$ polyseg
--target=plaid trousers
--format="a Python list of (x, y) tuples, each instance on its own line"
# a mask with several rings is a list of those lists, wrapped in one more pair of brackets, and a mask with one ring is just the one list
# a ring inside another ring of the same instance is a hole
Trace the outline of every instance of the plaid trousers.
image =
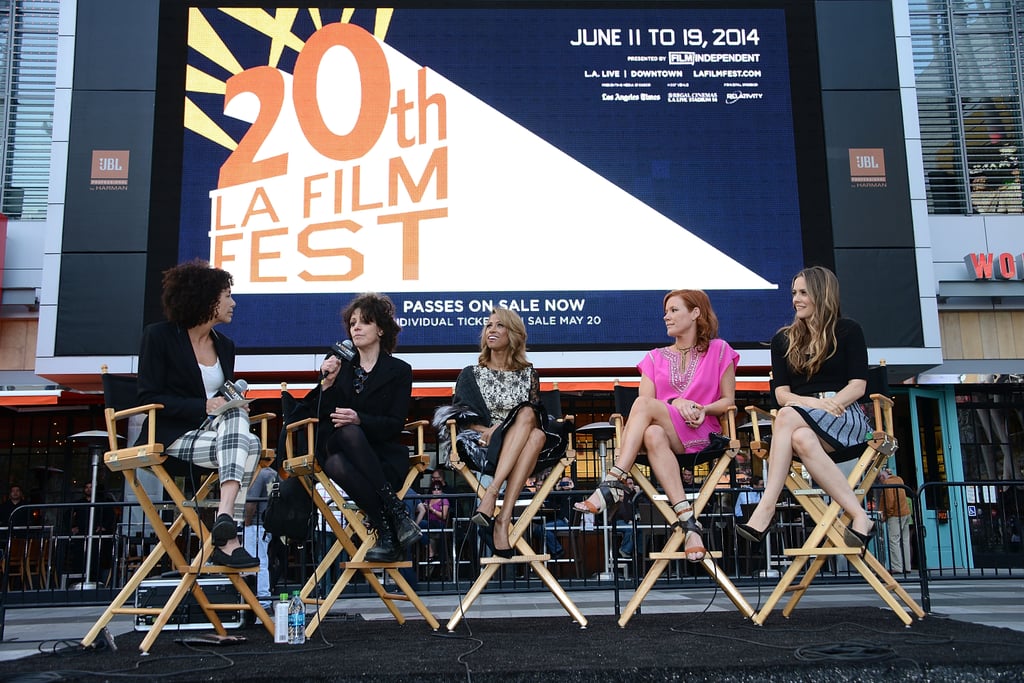
[(256, 466), (260, 452), (260, 442), (258, 437), (250, 431), (248, 413), (240, 407), (230, 409), (219, 415), (209, 425), (187, 432), (176, 440), (165, 452), (169, 456), (209, 469), (217, 468), (220, 481), (248, 481)]

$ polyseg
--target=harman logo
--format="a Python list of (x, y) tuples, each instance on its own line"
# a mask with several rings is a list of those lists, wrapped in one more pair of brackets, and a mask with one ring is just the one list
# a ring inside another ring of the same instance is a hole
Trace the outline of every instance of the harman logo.
[(884, 148), (849, 148), (849, 157), (851, 184), (855, 187), (887, 187), (885, 169)]
[(90, 185), (92, 190), (126, 190), (128, 184), (129, 162), (129, 150), (114, 151), (106, 150), (93, 150), (90, 177)]

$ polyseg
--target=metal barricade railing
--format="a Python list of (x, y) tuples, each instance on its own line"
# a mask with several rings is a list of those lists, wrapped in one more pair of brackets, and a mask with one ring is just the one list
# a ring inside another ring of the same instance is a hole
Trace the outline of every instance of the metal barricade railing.
[[(137, 503), (96, 502), (94, 518), (102, 519), (113, 511), (116, 522), (112, 529), (72, 532), (68, 521), (73, 510), (88, 507), (85, 502), (21, 506), (15, 514), (25, 516), (28, 523), (7, 529), (0, 541), (3, 574), (0, 589), (0, 638), (5, 608), (107, 604), (157, 542)], [(924, 610), (930, 610), (929, 580), (1005, 578), (1024, 576), (1024, 544), (1021, 539), (1024, 516), (1024, 480), (929, 483), (918, 489), (877, 485), (872, 490), (903, 489), (912, 503), (912, 557), (900, 557), (911, 572), (896, 579), (920, 582)], [(605, 523), (603, 514), (591, 519), (573, 510), (572, 503), (585, 499), (591, 490), (552, 491), (532, 530), (531, 546), (552, 556), (552, 572), (567, 590), (632, 588), (647, 571), (649, 551), (659, 548), (672, 529), (653, 513), (651, 501), (637, 499), (635, 519)], [(702, 516), (706, 547), (723, 553), (719, 566), (740, 589), (767, 581), (788, 562), (782, 548), (799, 546), (813, 524), (786, 496), (780, 499), (778, 520), (768, 543), (756, 548), (736, 537), (736, 494), (750, 489), (719, 488)], [(450, 503), (450, 522), (442, 529), (427, 529), (427, 540), (434, 536), (443, 552), (444, 571), (419, 571), (417, 591), (422, 594), (455, 594), (470, 585), (480, 571), (480, 557), (488, 553), (488, 539), (469, 521), (477, 501), (472, 493), (443, 493)], [(288, 586), (306, 580), (301, 573), (317, 563), (320, 544), (313, 542), (289, 548), (287, 568), (281, 578)], [(708, 575), (680, 560), (663, 575), (655, 588), (711, 587)], [(511, 568), (488, 585), (488, 592), (545, 589), (537, 578)], [(864, 501), (879, 525), (871, 552), (888, 567), (892, 566), (886, 527), (871, 503), (877, 497), (871, 492)], [(819, 583), (861, 580), (836, 557), (819, 573)], [(632, 533), (635, 550), (631, 556), (618, 552), (627, 531)], [(84, 566), (90, 541), (93, 549), (89, 573)], [(418, 547), (410, 555), (416, 561), (427, 554)], [(369, 587), (357, 583), (348, 589), (356, 593)], [(173, 516), (173, 503), (166, 502), (167, 515)], [(186, 537), (181, 543), (199, 543)], [(154, 571), (156, 577), (169, 566)]]

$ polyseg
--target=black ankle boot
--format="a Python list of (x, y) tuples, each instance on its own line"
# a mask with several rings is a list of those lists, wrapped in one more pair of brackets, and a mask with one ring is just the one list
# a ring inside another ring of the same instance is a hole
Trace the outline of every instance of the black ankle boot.
[(422, 533), (420, 526), (411, 518), (404, 503), (397, 498), (390, 486), (386, 484), (380, 493), (383, 505), (383, 514), (392, 527), (401, 547), (405, 548), (419, 540)]
[(371, 562), (398, 562), (404, 559), (404, 552), (395, 535), (393, 527), (389, 518), (385, 515), (381, 520), (372, 522), (376, 532), (376, 544), (365, 554), (365, 560)]

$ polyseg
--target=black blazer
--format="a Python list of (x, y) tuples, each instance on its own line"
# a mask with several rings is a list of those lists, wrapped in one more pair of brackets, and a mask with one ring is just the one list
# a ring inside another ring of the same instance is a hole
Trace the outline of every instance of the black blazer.
[[(139, 403), (161, 403), (165, 408), (158, 413), (156, 439), (166, 448), (188, 431), (199, 428), (207, 417), (206, 408), (207, 398), (201, 372), (186, 329), (166, 321), (147, 326), (143, 333), (137, 378)], [(227, 337), (213, 330), (212, 335), (216, 352), (226, 379), (234, 381), (235, 344)], [(139, 442), (145, 442), (148, 426), (144, 426)]]
[(412, 386), (412, 369), (408, 363), (382, 351), (376, 364), (367, 377), (362, 391), (357, 394), (354, 389), (354, 364), (347, 362), (343, 363), (334, 383), (325, 390), (314, 389), (303, 400), (310, 414), (318, 415), (317, 453), (320, 458), (328, 455), (328, 441), (335, 430), (330, 419), (331, 412), (337, 407), (352, 408), (358, 413), (361, 427), (375, 453), (384, 466), (386, 475), (393, 486), (401, 484), (408, 470), (409, 449), (400, 442), (410, 405)]

